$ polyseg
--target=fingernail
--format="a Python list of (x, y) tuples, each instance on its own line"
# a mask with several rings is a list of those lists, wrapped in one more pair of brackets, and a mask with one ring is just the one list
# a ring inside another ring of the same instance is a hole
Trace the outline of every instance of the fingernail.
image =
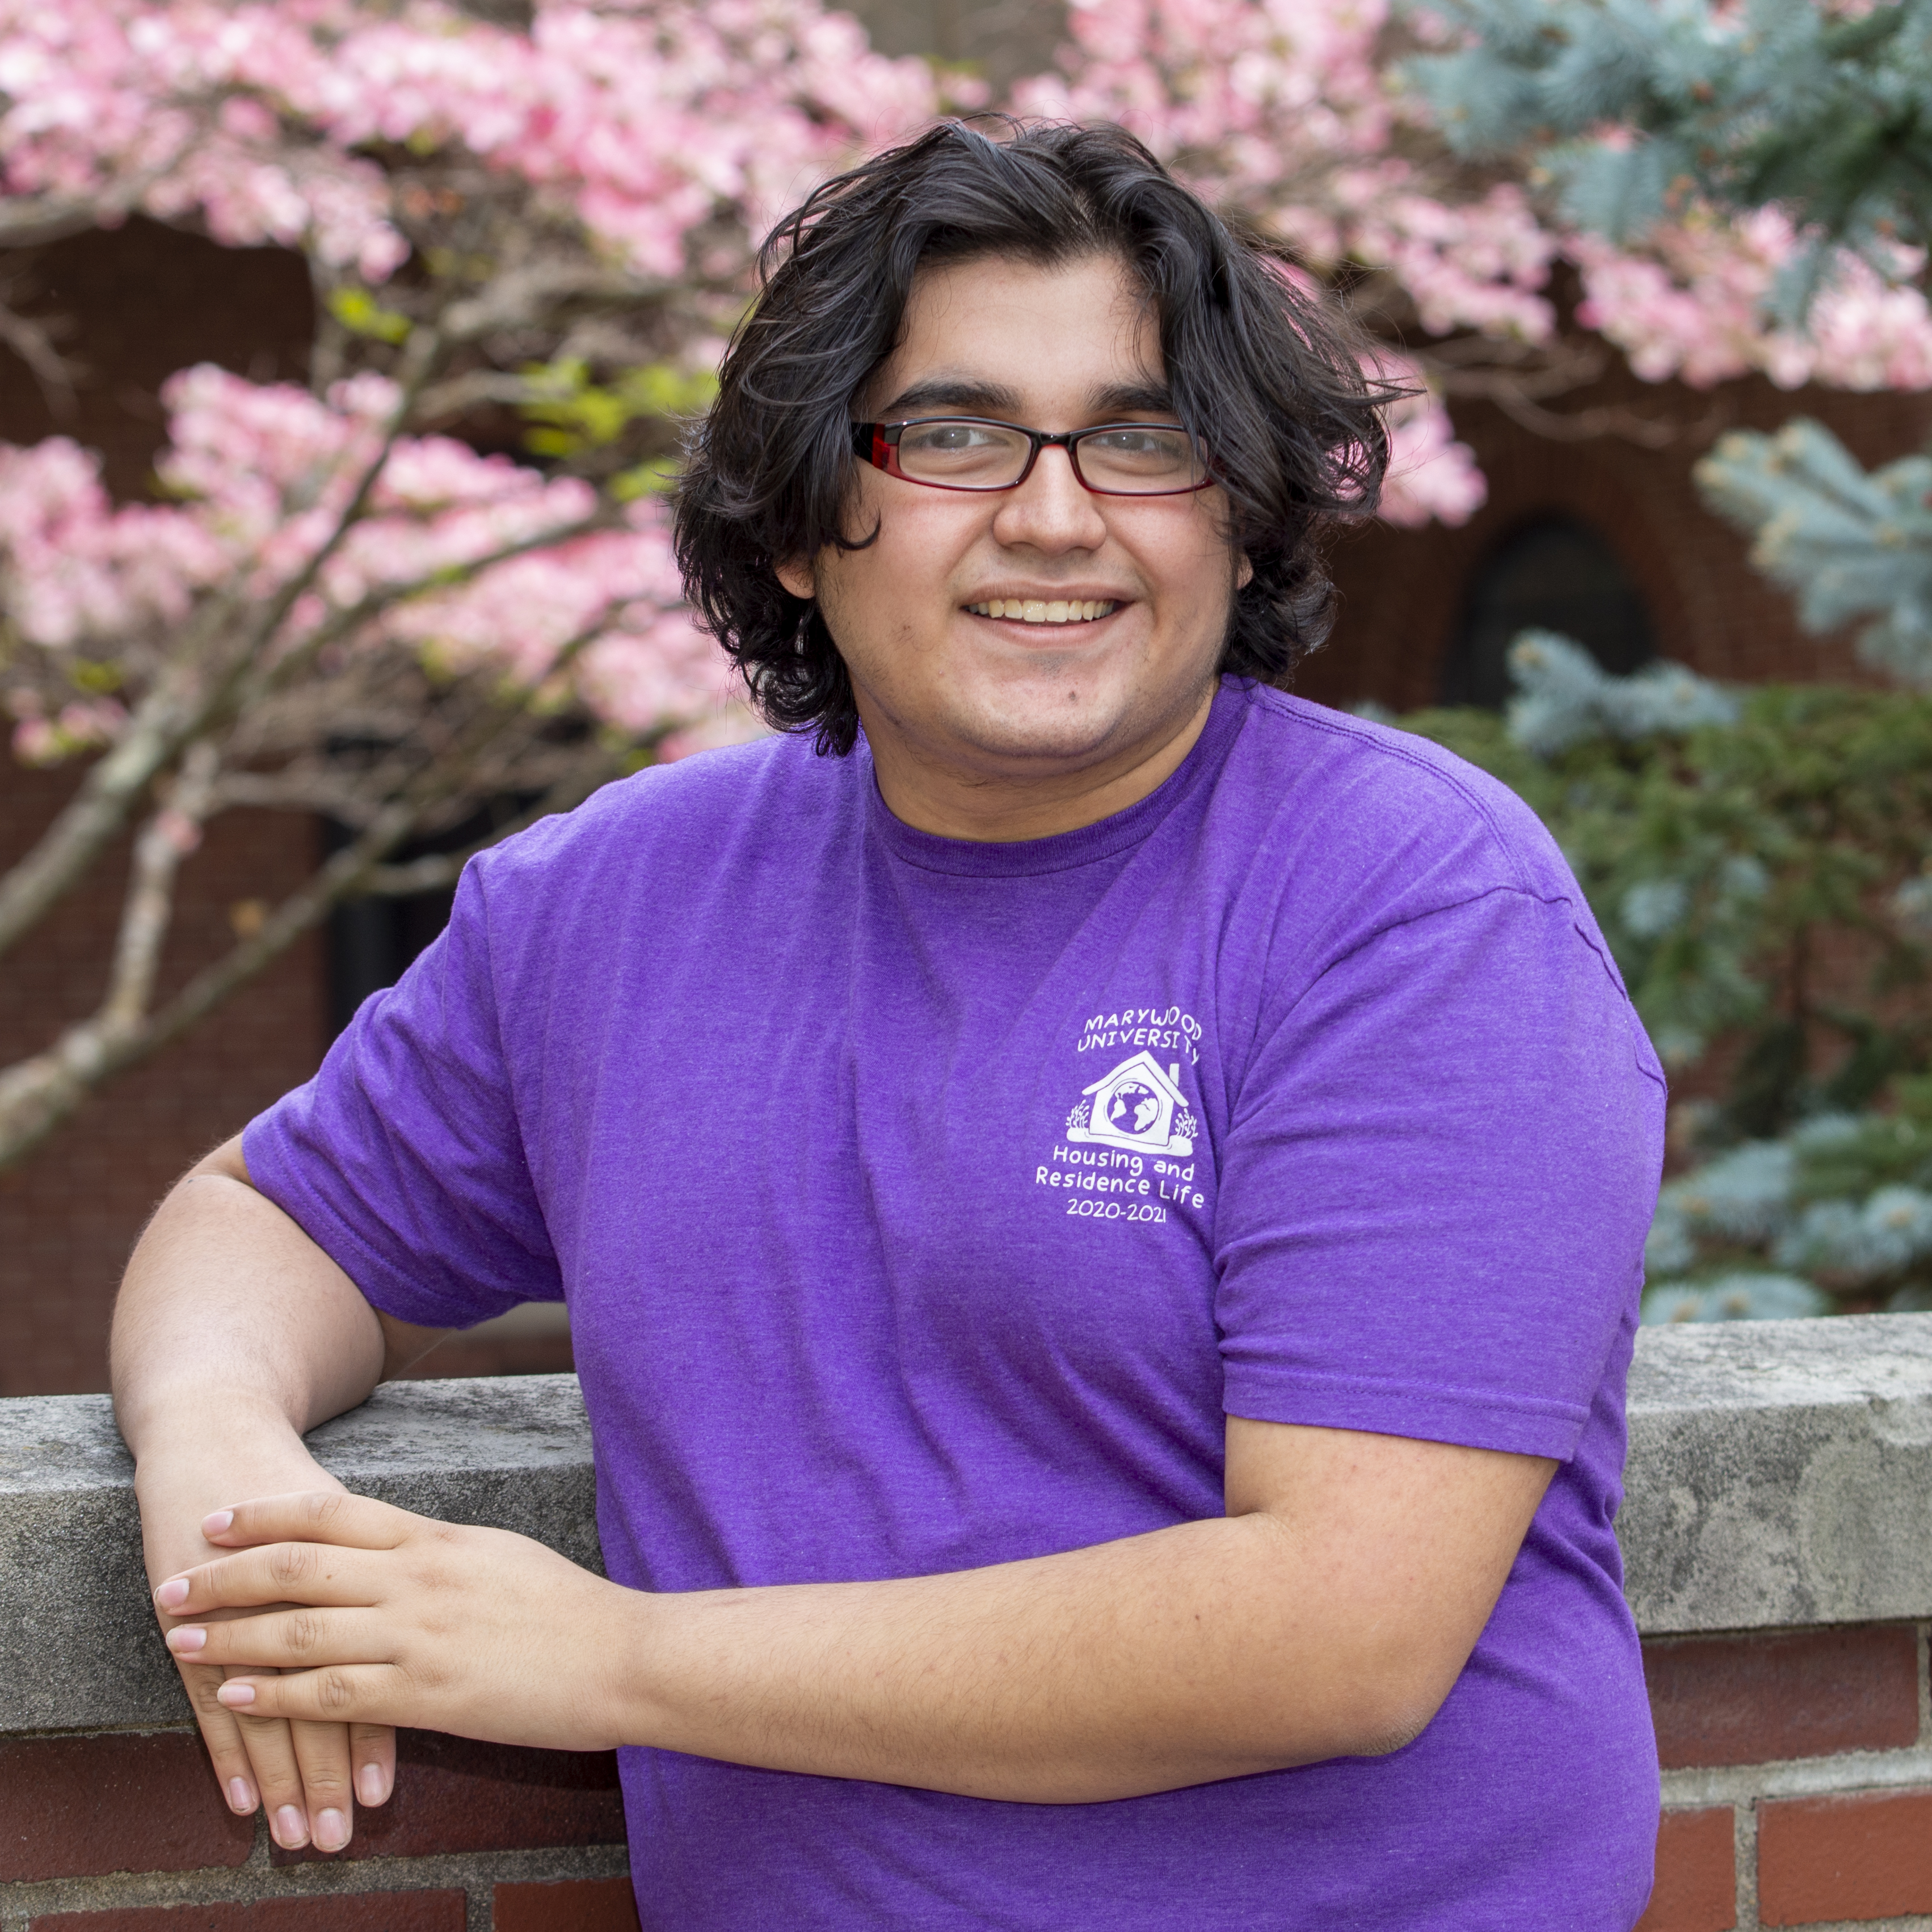
[(232, 1808), (239, 1814), (251, 1814), (256, 1807), (256, 1798), (253, 1789), (246, 1779), (238, 1776), (228, 1781), (228, 1794)]
[(231, 1510), (223, 1510), (212, 1513), (203, 1519), (201, 1526), (203, 1536), (211, 1538), (222, 1534), (231, 1526), (234, 1519), (234, 1512)]
[(276, 1811), (274, 1835), (284, 1849), (299, 1849), (307, 1844), (308, 1838), (306, 1821), (302, 1813), (293, 1806), (284, 1806)]
[(178, 1655), (196, 1654), (204, 1648), (207, 1641), (207, 1630), (201, 1627), (181, 1627), (169, 1631), (165, 1640), (172, 1652)]
[(184, 1602), (190, 1593), (190, 1584), (184, 1576), (169, 1580), (159, 1586), (154, 1593), (156, 1604), (163, 1609), (172, 1610)]
[(387, 1796), (386, 1782), (382, 1769), (379, 1765), (370, 1763), (363, 1766), (356, 1778), (357, 1795), (364, 1805), (378, 1806), (385, 1802)]
[(256, 1700), (255, 1688), (251, 1683), (239, 1680), (232, 1680), (225, 1682), (218, 1688), (217, 1699), (228, 1708), (242, 1708), (253, 1704)]
[(348, 1843), (350, 1834), (349, 1822), (342, 1812), (332, 1808), (322, 1810), (316, 1820), (314, 1836), (316, 1845), (324, 1852), (338, 1852)]

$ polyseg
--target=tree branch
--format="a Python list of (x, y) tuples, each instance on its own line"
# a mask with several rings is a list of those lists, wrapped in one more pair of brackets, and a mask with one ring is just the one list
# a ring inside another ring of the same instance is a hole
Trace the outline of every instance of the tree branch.
[(212, 112), (208, 105), (176, 101), (170, 104), (192, 113), (194, 124), (165, 160), (156, 161), (111, 189), (92, 196), (50, 194), (36, 197), (20, 197), (0, 206), (0, 248), (20, 248), (40, 246), (95, 230), (116, 227), (138, 210), (148, 194), (202, 139)]
[[(380, 862), (476, 773), (503, 734), (527, 718), (521, 705), (486, 700), (469, 727), (404, 793), (380, 808), (357, 838), (331, 857), (310, 880), (270, 914), (259, 929), (200, 973), (158, 1010), (139, 1018), (118, 1016), (112, 1010), (115, 989), (94, 1016), (66, 1029), (51, 1047), (0, 1072), (0, 1169), (18, 1162), (47, 1137), (100, 1084), (151, 1056), (184, 1034), (326, 917), (340, 901), (362, 892)], [(600, 634), (611, 613), (608, 610), (559, 652), (561, 667)], [(206, 777), (212, 794), (215, 776), (211, 769)], [(130, 906), (140, 886), (130, 886)]]
[(1598, 405), (1566, 412), (1547, 406), (1549, 401), (1586, 388), (1602, 377), (1612, 358), (1606, 346), (1570, 341), (1532, 345), (1472, 336), (1453, 338), (1408, 352), (1445, 394), (1488, 400), (1521, 428), (1544, 439), (1575, 442), (1610, 436), (1653, 450), (1686, 440), (1702, 440), (1718, 427), (1718, 411), (1709, 411), (1694, 424), (1668, 414), (1651, 415), (1623, 404)]
[(1568, 412), (1551, 410), (1504, 374), (1486, 380), (1468, 380), (1451, 387), (1450, 393), (1478, 396), (1492, 403), (1521, 428), (1546, 439), (1563, 442), (1579, 442), (1612, 436), (1647, 449), (1662, 449), (1703, 429), (1709, 418), (1688, 425), (1672, 417), (1652, 417), (1622, 406), (1598, 406)]
[(108, 994), (99, 1012), (103, 1024), (111, 1030), (136, 1024), (148, 1008), (166, 932), (171, 922), (176, 881), (182, 862), (199, 839), (202, 826), (215, 803), (219, 758), (212, 745), (203, 740), (189, 748), (172, 795), (149, 819), (135, 842), (126, 896), (110, 973)]
[(68, 332), (71, 325), (67, 318), (34, 319), (20, 314), (16, 302), (38, 292), (26, 274), (17, 270), (0, 276), (0, 344), (12, 351), (32, 373), (52, 418), (58, 423), (71, 422), (76, 412), (76, 379), (82, 371), (56, 346), (58, 335)]
[(607, 758), (595, 763), (587, 759), (582, 767), (555, 784), (535, 804), (492, 831), (489, 836), (455, 853), (428, 855), (404, 863), (376, 866), (365, 876), (360, 890), (370, 897), (405, 897), (453, 886), (470, 859), (545, 818), (571, 811), (615, 772), (615, 762)]
[[(280, 590), (237, 643), (218, 651), (212, 640), (244, 601), (238, 590), (211, 599), (193, 637), (136, 709), (124, 736), (90, 769), (76, 795), (33, 848), (0, 880), (0, 954), (18, 940), (74, 884), (118, 832), (150, 784), (190, 740), (205, 733), (224, 716), (255, 702), (290, 680), (329, 643), (350, 633), (386, 608), (433, 588), (466, 580), (493, 565), (607, 526), (608, 512), (507, 545), (467, 566), (406, 585), (382, 586), (314, 629), (298, 650), (265, 668), (257, 662), (289, 614), (362, 516), (428, 368), (425, 365), (400, 401), (377, 454), (369, 464), (340, 520), (300, 572)], [(204, 652), (218, 659), (214, 675), (197, 676)]]

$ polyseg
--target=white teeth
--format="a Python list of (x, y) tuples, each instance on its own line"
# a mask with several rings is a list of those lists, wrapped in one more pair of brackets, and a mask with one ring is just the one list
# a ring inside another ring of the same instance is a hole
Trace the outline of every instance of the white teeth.
[(1118, 606), (1112, 600), (1056, 600), (996, 598), (968, 606), (974, 614), (1033, 623), (1062, 624), (1071, 622), (1088, 621), (1112, 613)]

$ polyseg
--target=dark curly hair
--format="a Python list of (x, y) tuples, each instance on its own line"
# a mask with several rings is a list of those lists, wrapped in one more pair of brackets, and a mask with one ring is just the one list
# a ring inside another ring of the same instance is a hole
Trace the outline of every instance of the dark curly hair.
[(849, 424), (855, 399), (896, 344), (916, 275), (922, 267), (997, 254), (1050, 266), (1099, 254), (1122, 259), (1157, 310), (1166, 376), (1180, 420), (1207, 449), (1252, 577), (1234, 597), (1220, 669), (1277, 683), (1326, 636), (1334, 603), (1318, 542), (1334, 519), (1373, 509), (1388, 457), (1379, 407), (1402, 391), (1364, 375), (1359, 344), (1344, 320), (1298, 291), (1274, 244), (1220, 218), (1119, 127), (1006, 124), (1003, 140), (950, 122), (826, 183), (773, 230), (759, 257), (760, 293), (724, 358), (717, 400), (691, 439), (674, 507), (675, 541), (687, 596), (737, 664), (762, 714), (778, 729), (815, 731), (820, 752), (848, 752), (859, 722), (848, 673), (815, 603), (784, 590), (774, 564), (870, 542), (843, 530), (856, 468)]

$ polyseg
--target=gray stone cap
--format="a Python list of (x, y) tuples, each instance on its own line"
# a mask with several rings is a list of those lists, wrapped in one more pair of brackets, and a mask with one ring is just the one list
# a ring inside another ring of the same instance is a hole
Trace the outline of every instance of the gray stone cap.
[(1640, 1331), (1629, 1386), (1630, 1456), (1618, 1534), (1625, 1553), (1628, 1595), (1646, 1634), (1855, 1622), (1932, 1616), (1932, 1314), (1664, 1327)]
[[(148, 1602), (131, 1462), (116, 1430), (108, 1397), (98, 1396), (0, 1400), (0, 1732), (180, 1724), (190, 1714)], [(320, 1427), (308, 1438), (319, 1460), (349, 1487), (427, 1515), (508, 1528), (541, 1540), (576, 1562), (601, 1571), (589, 1426), (574, 1376), (400, 1382), (380, 1388), (365, 1405)]]
[(1640, 1330), (1628, 1390), (1632, 1415), (1729, 1407), (1760, 1409), (1864, 1402), (1923, 1406), (1932, 1396), (1932, 1316), (1914, 1314), (1668, 1325)]
[[(1932, 1616), (1932, 1314), (1660, 1328), (1640, 1333), (1630, 1388), (1631, 1454), (1618, 1534), (1626, 1553), (1629, 1600), (1647, 1634), (1748, 1629)], [(104, 1396), (0, 1400), (0, 1731), (148, 1726), (185, 1722), (187, 1708), (148, 1610), (129, 1461)], [(574, 1376), (394, 1383), (310, 1437), (320, 1461), (351, 1487), (424, 1514), (532, 1534), (579, 1562), (599, 1568), (590, 1430)]]
[[(590, 1462), (589, 1426), (575, 1376), (566, 1375), (396, 1382), (383, 1385), (364, 1405), (317, 1428), (307, 1440), (320, 1460), (340, 1479), (360, 1489), (378, 1482), (463, 1480), (485, 1470), (552, 1470)], [(0, 1504), (20, 1496), (82, 1493), (130, 1484), (133, 1465), (114, 1425), (110, 1399), (104, 1395), (0, 1399)]]

